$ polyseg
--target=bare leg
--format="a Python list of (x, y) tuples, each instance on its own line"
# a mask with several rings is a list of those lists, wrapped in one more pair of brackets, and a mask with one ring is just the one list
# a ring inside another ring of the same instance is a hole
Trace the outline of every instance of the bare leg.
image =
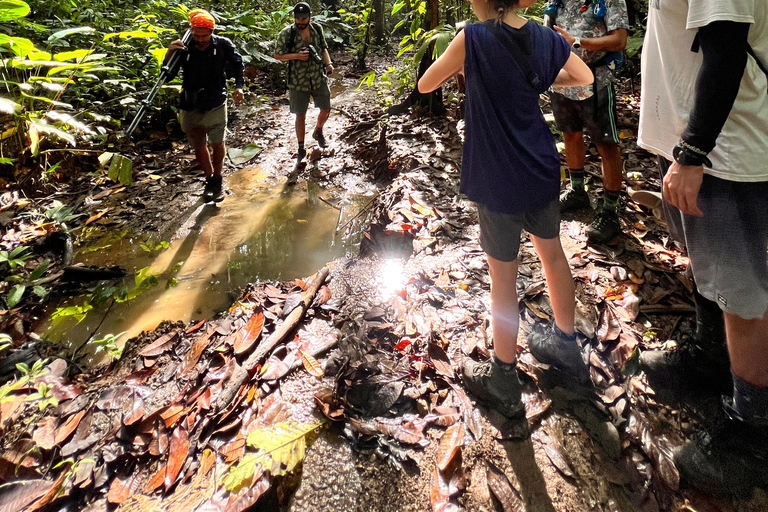
[(195, 150), (195, 155), (196, 159), (201, 166), (203, 170), (205, 177), (210, 177), (213, 173), (213, 169), (212, 165), (211, 156), (207, 145), (205, 145), (201, 148)]
[(616, 192), (620, 191), (622, 186), (623, 177), (622, 173), (623, 167), (620, 148), (617, 144), (609, 143), (600, 143), (596, 146), (601, 157), (602, 163), (603, 186), (605, 190)]
[(754, 386), (768, 388), (768, 313), (759, 319), (747, 320), (730, 313), (725, 313), (725, 326), (732, 371), (741, 379)]
[(569, 266), (561, 245), (559, 236), (551, 239), (544, 239), (529, 235), (531, 240), (544, 268), (551, 303), (557, 327), (568, 336), (574, 332), (575, 305), (575, 287)]
[(331, 110), (327, 109), (328, 110), (321, 110), (318, 116), (317, 120), (316, 129), (322, 129), (330, 114)]
[(517, 339), (519, 324), (519, 309), (516, 285), (518, 266), (517, 260), (510, 262), (504, 262), (487, 255), (491, 279), (491, 307), (494, 349), (494, 353), (498, 359), (505, 363), (512, 363), (516, 358)]
[(565, 145), (565, 149), (566, 163), (570, 169), (584, 169), (586, 158), (586, 148), (583, 136), (583, 132), (566, 132), (568, 133), (563, 133)]
[(305, 128), (306, 114), (297, 114), (295, 120), (295, 129), (297, 137), (297, 142), (304, 142), (305, 136)]
[(224, 158), (225, 158), (225, 152), (226, 148), (224, 143), (215, 143), (211, 145), (213, 150), (212, 159), (213, 175), (217, 176), (221, 176), (222, 174)]

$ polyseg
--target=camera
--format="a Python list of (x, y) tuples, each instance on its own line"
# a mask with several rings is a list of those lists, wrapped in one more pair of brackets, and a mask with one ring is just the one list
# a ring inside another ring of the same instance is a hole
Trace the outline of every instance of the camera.
[(308, 45), (305, 49), (307, 50), (311, 59), (319, 63), (322, 63), (322, 59), (318, 53), (317, 52), (313, 45)]

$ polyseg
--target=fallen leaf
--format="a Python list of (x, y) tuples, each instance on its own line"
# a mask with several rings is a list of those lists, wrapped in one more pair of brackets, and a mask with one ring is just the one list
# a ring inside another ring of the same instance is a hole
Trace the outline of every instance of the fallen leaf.
[(88, 411), (84, 410), (76, 414), (69, 417), (55, 432), (55, 444), (59, 445), (69, 437), (77, 428), (82, 419)]
[(189, 447), (187, 430), (182, 422), (174, 431), (171, 437), (170, 443), (169, 454), (166, 476), (164, 481), (166, 491), (174, 484), (188, 455), (188, 451)]
[(504, 512), (524, 512), (525, 509), (519, 492), (511, 483), (504, 473), (489, 461), (486, 461), (487, 470), (486, 471), (487, 480), (489, 489), (500, 503)]
[(305, 352), (300, 350), (301, 355), (303, 364), (305, 368), (309, 373), (315, 377), (320, 378), (324, 377), (324, 372), (320, 364), (314, 357), (309, 354)]
[(439, 374), (449, 379), (454, 379), (455, 376), (452, 367), (451, 362), (443, 348), (436, 344), (437, 343), (429, 342), (427, 348), (428, 356)]
[(168, 333), (160, 337), (154, 342), (142, 350), (138, 355), (145, 357), (156, 357), (169, 350), (170, 350), (173, 344), (179, 336), (179, 332), (171, 332), (173, 333)]
[(441, 437), (437, 454), (437, 467), (440, 471), (444, 471), (449, 465), (460, 450), (464, 443), (464, 439), (466, 432), (463, 425), (461, 423), (450, 426)]
[(241, 354), (250, 350), (258, 338), (262, 330), (264, 323), (264, 315), (262, 311), (257, 311), (251, 316), (246, 324), (237, 331), (234, 335), (233, 343), (235, 354)]

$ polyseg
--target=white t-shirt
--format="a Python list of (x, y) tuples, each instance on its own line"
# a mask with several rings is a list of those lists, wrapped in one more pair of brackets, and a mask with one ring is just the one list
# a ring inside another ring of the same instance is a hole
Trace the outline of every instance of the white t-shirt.
[[(694, 98), (695, 82), (702, 63), (702, 54), (690, 51), (697, 29), (716, 21), (731, 21), (751, 24), (747, 40), (758, 58), (768, 68), (768, 0), (649, 0), (649, 16), (642, 54), (642, 73), (641, 106), (638, 145), (672, 160), (672, 149), (677, 143), (688, 121)], [(709, 157), (713, 164), (713, 169), (704, 168), (706, 173), (726, 180), (746, 182), (768, 181), (768, 80), (753, 58), (749, 57), (736, 101)]]

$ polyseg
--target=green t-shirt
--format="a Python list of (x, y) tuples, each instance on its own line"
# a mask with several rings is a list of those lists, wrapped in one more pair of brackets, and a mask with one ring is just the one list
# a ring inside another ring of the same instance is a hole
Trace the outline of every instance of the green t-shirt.
[[(322, 62), (318, 62), (311, 58), (306, 61), (293, 60), (288, 62), (288, 87), (295, 90), (306, 91), (315, 91), (325, 84), (327, 80)], [(307, 45), (303, 40), (294, 24), (280, 31), (277, 39), (275, 53), (282, 54), (297, 53)], [(322, 51), (328, 47), (321, 27), (310, 22), (310, 42), (322, 60)], [(292, 31), (295, 31), (292, 44), (290, 40)]]

